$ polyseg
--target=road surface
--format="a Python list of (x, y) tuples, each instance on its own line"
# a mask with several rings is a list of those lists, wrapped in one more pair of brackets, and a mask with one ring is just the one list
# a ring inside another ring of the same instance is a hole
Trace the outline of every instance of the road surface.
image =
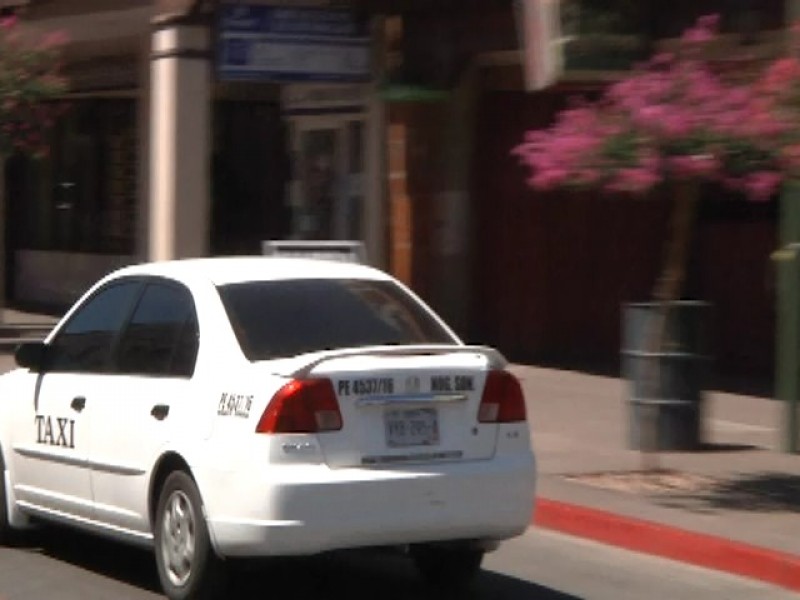
[[(675, 598), (741, 600), (788, 600), (797, 596), (764, 584), (540, 530), (532, 530), (488, 556), (472, 592), (456, 596), (473, 600), (565, 600), (586, 599), (609, 600)], [(52, 530), (27, 536), (17, 547), (0, 549), (0, 600), (152, 600), (161, 597), (152, 554), (62, 530)], [(270, 597), (298, 600), (353, 600), (361, 598), (398, 600), (439, 599), (445, 595), (426, 590), (405, 558), (377, 552), (361, 552), (305, 559), (286, 559), (236, 566), (231, 576), (229, 597), (241, 600)]]

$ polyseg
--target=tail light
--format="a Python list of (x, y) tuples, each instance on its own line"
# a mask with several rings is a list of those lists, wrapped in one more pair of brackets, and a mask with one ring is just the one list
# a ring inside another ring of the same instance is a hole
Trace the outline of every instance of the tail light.
[(521, 422), (526, 420), (526, 410), (524, 396), (519, 382), (515, 376), (506, 371), (495, 370), (488, 373), (478, 413), (478, 421), (482, 423), (502, 423)]
[(292, 380), (281, 388), (272, 398), (260, 419), (256, 429), (256, 433), (314, 433), (340, 430), (342, 426), (342, 419), (332, 382), (327, 379), (310, 379), (308, 380)]

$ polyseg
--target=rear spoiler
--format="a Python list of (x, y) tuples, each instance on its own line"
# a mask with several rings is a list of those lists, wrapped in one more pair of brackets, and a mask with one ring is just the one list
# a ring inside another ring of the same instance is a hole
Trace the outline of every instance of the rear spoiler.
[(486, 358), (490, 369), (501, 369), (506, 367), (508, 362), (500, 352), (490, 347), (482, 346), (435, 344), (427, 345), (377, 346), (329, 351), (321, 355), (314, 355), (308, 362), (291, 373), (291, 377), (300, 379), (308, 376), (313, 369), (325, 362), (337, 359), (364, 356), (411, 356), (457, 354), (478, 354)]

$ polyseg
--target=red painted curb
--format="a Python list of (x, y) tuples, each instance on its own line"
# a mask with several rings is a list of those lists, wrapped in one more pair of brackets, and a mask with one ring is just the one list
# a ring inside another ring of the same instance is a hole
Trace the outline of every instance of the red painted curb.
[(800, 555), (789, 554), (709, 535), (703, 534), (577, 505), (541, 498), (537, 498), (533, 525), (644, 553), (655, 555), (763, 581), (796, 591), (800, 591)]

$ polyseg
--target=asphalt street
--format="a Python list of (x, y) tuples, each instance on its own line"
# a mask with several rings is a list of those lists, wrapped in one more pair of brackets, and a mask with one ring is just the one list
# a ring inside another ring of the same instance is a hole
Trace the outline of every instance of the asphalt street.
[[(472, 592), (456, 596), (473, 600), (549, 600), (674, 598), (742, 600), (790, 600), (792, 594), (760, 583), (539, 530), (533, 530), (489, 556)], [(60, 530), (26, 536), (16, 548), (0, 549), (0, 600), (144, 600), (161, 598), (151, 553)], [(408, 561), (402, 557), (378, 552), (363, 552), (302, 559), (283, 559), (236, 566), (232, 573), (228, 597), (243, 600), (268, 597), (290, 597), (294, 600), (352, 600), (360, 598), (399, 600), (442, 599), (446, 594), (426, 590)]]

